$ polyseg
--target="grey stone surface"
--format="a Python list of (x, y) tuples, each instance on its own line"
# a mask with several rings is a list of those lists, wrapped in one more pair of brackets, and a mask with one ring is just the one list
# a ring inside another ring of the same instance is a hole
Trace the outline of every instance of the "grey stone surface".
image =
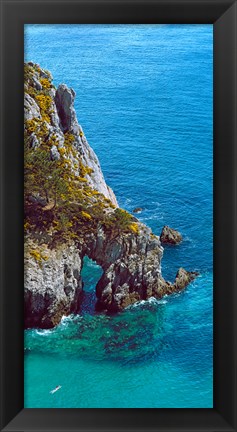
[(182, 240), (182, 235), (176, 230), (166, 225), (166, 226), (163, 227), (160, 237), (161, 242), (164, 244), (174, 244), (172, 245), (179, 244)]
[(59, 160), (60, 158), (60, 153), (58, 151), (56, 146), (54, 145), (53, 145), (50, 150), (51, 161), (52, 160)]
[(34, 118), (42, 119), (41, 118), (40, 109), (39, 107), (33, 98), (27, 93), (25, 93), (24, 96), (24, 115), (25, 121), (27, 120), (31, 120)]
[(33, 76), (32, 81), (33, 86), (36, 90), (40, 90), (38, 91), (42, 90), (42, 86), (39, 80), (34, 77)]
[[(82, 283), (80, 275), (81, 265), (81, 259), (75, 246), (67, 246), (53, 250), (49, 250), (46, 245), (40, 248), (30, 241), (26, 246), (25, 261), (25, 327), (31, 327), (50, 328), (58, 324), (63, 316), (79, 310), (80, 298), (82, 291)], [(35, 259), (31, 252), (36, 250), (41, 250), (40, 256), (45, 258)]]
[(38, 139), (35, 134), (36, 133), (32, 133), (31, 136), (31, 147), (34, 149), (38, 147), (39, 147), (40, 143)]
[(76, 123), (77, 125), (76, 113), (74, 108), (74, 104), (75, 92), (68, 88), (65, 84), (60, 84), (56, 92), (55, 99), (55, 101), (58, 113), (60, 120), (60, 126), (62, 130), (64, 133), (69, 131), (72, 132), (77, 132), (73, 130)]

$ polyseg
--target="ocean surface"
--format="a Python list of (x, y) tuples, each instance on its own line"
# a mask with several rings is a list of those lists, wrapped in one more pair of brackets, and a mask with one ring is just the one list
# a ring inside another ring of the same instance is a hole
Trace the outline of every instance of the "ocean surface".
[[(179, 267), (200, 271), (200, 276), (181, 293), (158, 301), (154, 299), (136, 304), (116, 316), (94, 314), (95, 287), (102, 270), (92, 261), (85, 259), (83, 270), (85, 292), (81, 315), (64, 318), (60, 325), (52, 330), (25, 330), (25, 408), (213, 408), (213, 185), (213, 131), (212, 127), (213, 83), (213, 25), (25, 25), (25, 59), (51, 71), (55, 85), (65, 83), (76, 91), (75, 107), (79, 121), (90, 144), (98, 155), (106, 181), (112, 187), (122, 208), (131, 211), (136, 207), (143, 207), (143, 211), (137, 216), (158, 235), (166, 224), (180, 231), (185, 239), (178, 247), (165, 247), (162, 263), (162, 274), (172, 282)], [(63, 386), (55, 394), (49, 392), (58, 385)]]

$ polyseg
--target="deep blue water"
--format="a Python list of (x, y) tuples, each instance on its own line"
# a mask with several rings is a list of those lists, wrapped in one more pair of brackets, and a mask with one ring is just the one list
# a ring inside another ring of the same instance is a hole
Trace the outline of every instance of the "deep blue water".
[[(25, 332), (25, 407), (108, 407), (209, 408), (213, 406), (212, 362), (212, 323), (213, 265), (212, 224), (213, 212), (212, 199), (213, 163), (212, 96), (213, 74), (213, 29), (211, 25), (26, 25), (25, 30), (25, 58), (35, 62), (52, 72), (55, 84), (65, 83), (76, 91), (75, 105), (79, 121), (90, 144), (97, 153), (107, 182), (115, 192), (120, 206), (130, 211), (137, 206), (145, 209), (137, 216), (159, 235), (163, 224), (179, 229), (185, 239), (178, 247), (165, 247), (161, 270), (166, 278), (173, 280), (178, 268), (182, 266), (189, 270), (198, 270), (201, 274), (183, 293), (158, 301), (153, 300), (137, 305), (114, 317), (94, 314), (95, 286), (102, 270), (87, 259), (83, 269), (86, 293), (81, 316), (65, 319), (56, 329), (49, 331), (29, 330)], [(49, 392), (57, 385), (62, 385), (61, 389), (52, 396)]]

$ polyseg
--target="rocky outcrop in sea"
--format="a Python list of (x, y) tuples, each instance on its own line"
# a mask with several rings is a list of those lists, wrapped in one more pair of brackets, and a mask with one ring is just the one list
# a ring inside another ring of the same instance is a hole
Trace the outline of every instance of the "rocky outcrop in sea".
[(25, 67), (25, 176), (25, 327), (51, 328), (58, 324), (63, 316), (80, 311), (83, 288), (81, 273), (84, 257), (88, 256), (103, 268), (103, 274), (96, 286), (97, 310), (109, 312), (117, 312), (138, 301), (152, 297), (159, 298), (182, 290), (197, 274), (180, 268), (173, 283), (164, 280), (161, 273), (161, 262), (163, 250), (159, 237), (153, 234), (150, 228), (143, 224), (134, 216), (119, 208), (114, 193), (106, 183), (97, 157), (87, 141), (82, 128), (78, 122), (74, 106), (75, 92), (64, 84), (60, 85), (57, 89), (53, 86), (51, 73), (30, 62)]
[(174, 245), (179, 244), (182, 240), (182, 235), (176, 230), (166, 225), (167, 226), (164, 226), (161, 232), (160, 239), (163, 244), (170, 244)]

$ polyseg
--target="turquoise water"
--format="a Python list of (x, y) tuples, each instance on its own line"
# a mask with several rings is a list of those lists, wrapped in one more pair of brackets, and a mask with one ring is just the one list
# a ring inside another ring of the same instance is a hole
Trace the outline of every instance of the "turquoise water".
[[(212, 202), (212, 162), (213, 142), (212, 127), (213, 29), (211, 25), (26, 25), (25, 30), (25, 57), (52, 71), (55, 84), (64, 83), (75, 89), (77, 95), (75, 103), (77, 114), (89, 142), (98, 155), (107, 182), (115, 192), (120, 206), (130, 211), (137, 206), (145, 209), (137, 216), (159, 235), (163, 225), (167, 224), (181, 231), (185, 239), (178, 247), (166, 247), (162, 263), (162, 274), (172, 281), (179, 266), (200, 271), (200, 275), (183, 293), (157, 301), (153, 299), (134, 306), (114, 317), (94, 313), (95, 287), (102, 270), (88, 259), (84, 262), (83, 274), (85, 293), (81, 315), (65, 318), (57, 328), (48, 331), (30, 330), (25, 331), (25, 407), (80, 407), (209, 408), (213, 406), (212, 360), (212, 341), (213, 337), (212, 318), (213, 271), (212, 224), (213, 213)], [(60, 384), (61, 389), (53, 395), (48, 392)]]

